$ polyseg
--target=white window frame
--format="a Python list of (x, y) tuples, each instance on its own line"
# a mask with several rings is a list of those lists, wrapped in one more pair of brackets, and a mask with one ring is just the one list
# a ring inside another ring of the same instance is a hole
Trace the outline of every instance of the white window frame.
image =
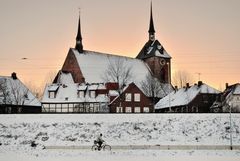
[(136, 102), (140, 102), (141, 97), (140, 99), (141, 96), (140, 93), (134, 93), (134, 101)]
[(139, 107), (134, 107), (134, 113), (141, 113), (141, 108)]
[(128, 113), (132, 113), (132, 108), (130, 107), (125, 107), (125, 112)]
[(125, 101), (127, 102), (131, 102), (132, 98), (131, 100), (132, 94), (130, 93), (125, 93)]
[(116, 113), (122, 113), (123, 111), (123, 107), (116, 107)]
[(148, 107), (143, 107), (143, 112), (145, 113), (149, 113), (150, 112), (150, 108)]
[(84, 91), (79, 91), (78, 96), (80, 98), (84, 98)]
[(96, 91), (90, 91), (90, 96), (91, 98), (95, 98), (96, 96)]
[(54, 99), (55, 97), (55, 92), (53, 91), (49, 91), (49, 97), (50, 99)]

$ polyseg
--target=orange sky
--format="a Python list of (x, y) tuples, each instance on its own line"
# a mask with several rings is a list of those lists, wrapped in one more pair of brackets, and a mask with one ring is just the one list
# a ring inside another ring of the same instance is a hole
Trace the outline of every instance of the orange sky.
[[(123, 0), (119, 1), (105, 0), (73, 0), (69, 1), (65, 0), (43, 0), (39, 1), (27, 0), (0, 0), (0, 18), (1, 22), (0, 29), (0, 75), (10, 75), (14, 70), (20, 79), (25, 82), (29, 82), (41, 87), (51, 72), (59, 70), (61, 67), (67, 54), (69, 47), (74, 47), (77, 30), (78, 12), (78, 8), (81, 7), (81, 14), (82, 32), (84, 49), (121, 55), (135, 57), (148, 39), (148, 35), (150, 0)], [(201, 80), (213, 86), (218, 89), (224, 89), (225, 82), (232, 83), (240, 82), (239, 61), (240, 63), (240, 21), (239, 0), (204, 0), (200, 1), (190, 0), (153, 0), (153, 16), (156, 33), (156, 37), (163, 45), (167, 51), (172, 57), (172, 65), (173, 71), (178, 70), (186, 71), (193, 75), (196, 82), (198, 77), (196, 73), (201, 73)], [(29, 59), (22, 60), (23, 56)]]

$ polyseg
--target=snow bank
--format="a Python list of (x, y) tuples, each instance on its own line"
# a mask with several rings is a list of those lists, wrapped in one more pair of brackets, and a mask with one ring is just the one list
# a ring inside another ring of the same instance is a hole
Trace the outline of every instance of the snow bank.
[[(32, 141), (44, 145), (91, 145), (97, 134), (102, 133), (108, 144), (113, 145), (197, 145), (229, 145), (230, 130), (229, 123), (229, 114), (127, 114), (60, 114), (40, 114), (38, 115), (1, 115), (0, 120), (0, 143), (4, 146), (29, 146)], [(240, 115), (237, 114), (232, 115), (233, 124), (233, 144), (240, 145)]]
[[(236, 160), (240, 154), (240, 151), (194, 151), (192, 150), (188, 151), (140, 150), (132, 150), (114, 151), (110, 153), (105, 152), (92, 152), (88, 150), (42, 150), (43, 145), (59, 146), (63, 145), (70, 146), (91, 145), (97, 134), (102, 133), (108, 144), (113, 145), (164, 145), (168, 144), (175, 145), (229, 145), (230, 141), (229, 114), (126, 114), (50, 114), (33, 115), (0, 115), (0, 160), (16, 161), (17, 160), (71, 160), (122, 160), (123, 158), (133, 160), (170, 160), (177, 156), (183, 158), (178, 160), (185, 160), (187, 156), (193, 156), (192, 160), (199, 159), (199, 155), (203, 158), (207, 156), (213, 157), (220, 156), (232, 160)], [(240, 145), (240, 114), (232, 114), (233, 136), (233, 145)], [(35, 148), (30, 145), (34, 142), (38, 144)]]

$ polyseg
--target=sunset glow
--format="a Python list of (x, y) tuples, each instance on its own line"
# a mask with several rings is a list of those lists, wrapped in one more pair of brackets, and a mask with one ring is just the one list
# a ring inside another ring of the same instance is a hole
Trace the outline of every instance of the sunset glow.
[[(118, 1), (104, 0), (100, 1), (94, 0), (73, 0), (69, 1), (65, 0), (38, 1), (26, 0), (0, 0), (0, 17), (1, 21), (0, 30), (0, 75), (10, 76), (12, 72), (16, 72), (19, 78), (25, 82), (30, 82), (37, 86), (43, 86), (47, 78), (51, 72), (60, 70), (67, 55), (69, 48), (75, 46), (75, 38), (77, 33), (78, 13), (78, 8), (81, 7), (81, 19), (83, 42), (83, 46), (85, 50), (89, 50), (132, 57), (136, 57), (143, 46), (148, 39), (148, 33), (150, 0), (124, 0)], [(240, 44), (240, 34), (239, 30), (240, 26), (240, 10), (239, 12), (240, 1), (236, 0), (213, 0), (209, 1), (175, 0), (166, 1), (162, 0), (153, 0), (153, 17), (155, 25), (156, 37), (163, 45), (166, 50), (172, 57), (172, 76), (177, 70), (186, 71), (192, 75), (197, 82), (199, 74), (201, 72), (200, 79), (218, 89), (223, 90), (227, 81), (230, 84), (236, 83), (240, 81)]]

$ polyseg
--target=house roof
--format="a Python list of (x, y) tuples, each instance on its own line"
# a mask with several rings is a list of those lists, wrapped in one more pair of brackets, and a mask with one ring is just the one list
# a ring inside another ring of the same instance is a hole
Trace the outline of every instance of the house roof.
[(226, 88), (223, 93), (223, 97), (226, 99), (227, 99), (232, 95), (240, 95), (240, 83), (236, 83), (236, 84), (231, 85)]
[(238, 83), (236, 84), (235, 84), (233, 92), (233, 94), (238, 95), (240, 95), (240, 84)]
[[(66, 72), (62, 72), (60, 71), (58, 75), (58, 80), (62, 80), (59, 82), (47, 85), (44, 91), (43, 100), (42, 98), (42, 103), (72, 103), (91, 102), (109, 102), (109, 98), (105, 95), (107, 94), (100, 94), (95, 98), (91, 98), (89, 95), (89, 91), (106, 90), (105, 84), (103, 83), (84, 83), (78, 84), (80, 83), (74, 83), (73, 81), (69, 81), (69, 80), (73, 80), (71, 73)], [(47, 92), (56, 92), (56, 98), (49, 98), (49, 93)], [(84, 91), (85, 93), (85, 97), (79, 97), (78, 95), (78, 91)]]
[[(155, 109), (158, 109), (169, 108), (169, 104), (171, 107), (188, 105), (198, 94), (218, 94), (221, 92), (217, 90), (204, 83), (200, 86), (196, 84), (188, 88), (182, 88), (176, 91), (174, 91), (169, 94), (163, 98), (155, 105)], [(170, 103), (169, 101), (170, 98)]]
[[(41, 104), (40, 102), (25, 85), (18, 79), (13, 79), (12, 77), (4, 76), (0, 76), (0, 83), (2, 87), (0, 87), (0, 104), (10, 104), (14, 105), (33, 106), (41, 106)], [(3, 95), (3, 90), (6, 92), (8, 92), (8, 96), (4, 95), (6, 96)], [(5, 98), (5, 102), (4, 100)]]
[[(99, 86), (101, 90), (102, 89), (102, 85), (100, 83), (99, 85), (93, 84), (86, 84), (72, 83), (58, 84), (54, 83), (54, 84), (47, 85), (45, 89), (42, 101), (42, 103), (73, 103), (92, 102), (108, 102), (109, 100), (109, 99), (105, 94), (101, 94), (99, 95), (95, 98), (90, 97), (89, 94), (89, 89), (93, 89), (97, 90)], [(53, 86), (58, 86), (58, 89), (56, 93), (56, 98), (49, 98), (49, 94), (48, 93), (52, 87)], [(85, 97), (78, 97), (78, 90), (86, 90), (86, 94)]]

